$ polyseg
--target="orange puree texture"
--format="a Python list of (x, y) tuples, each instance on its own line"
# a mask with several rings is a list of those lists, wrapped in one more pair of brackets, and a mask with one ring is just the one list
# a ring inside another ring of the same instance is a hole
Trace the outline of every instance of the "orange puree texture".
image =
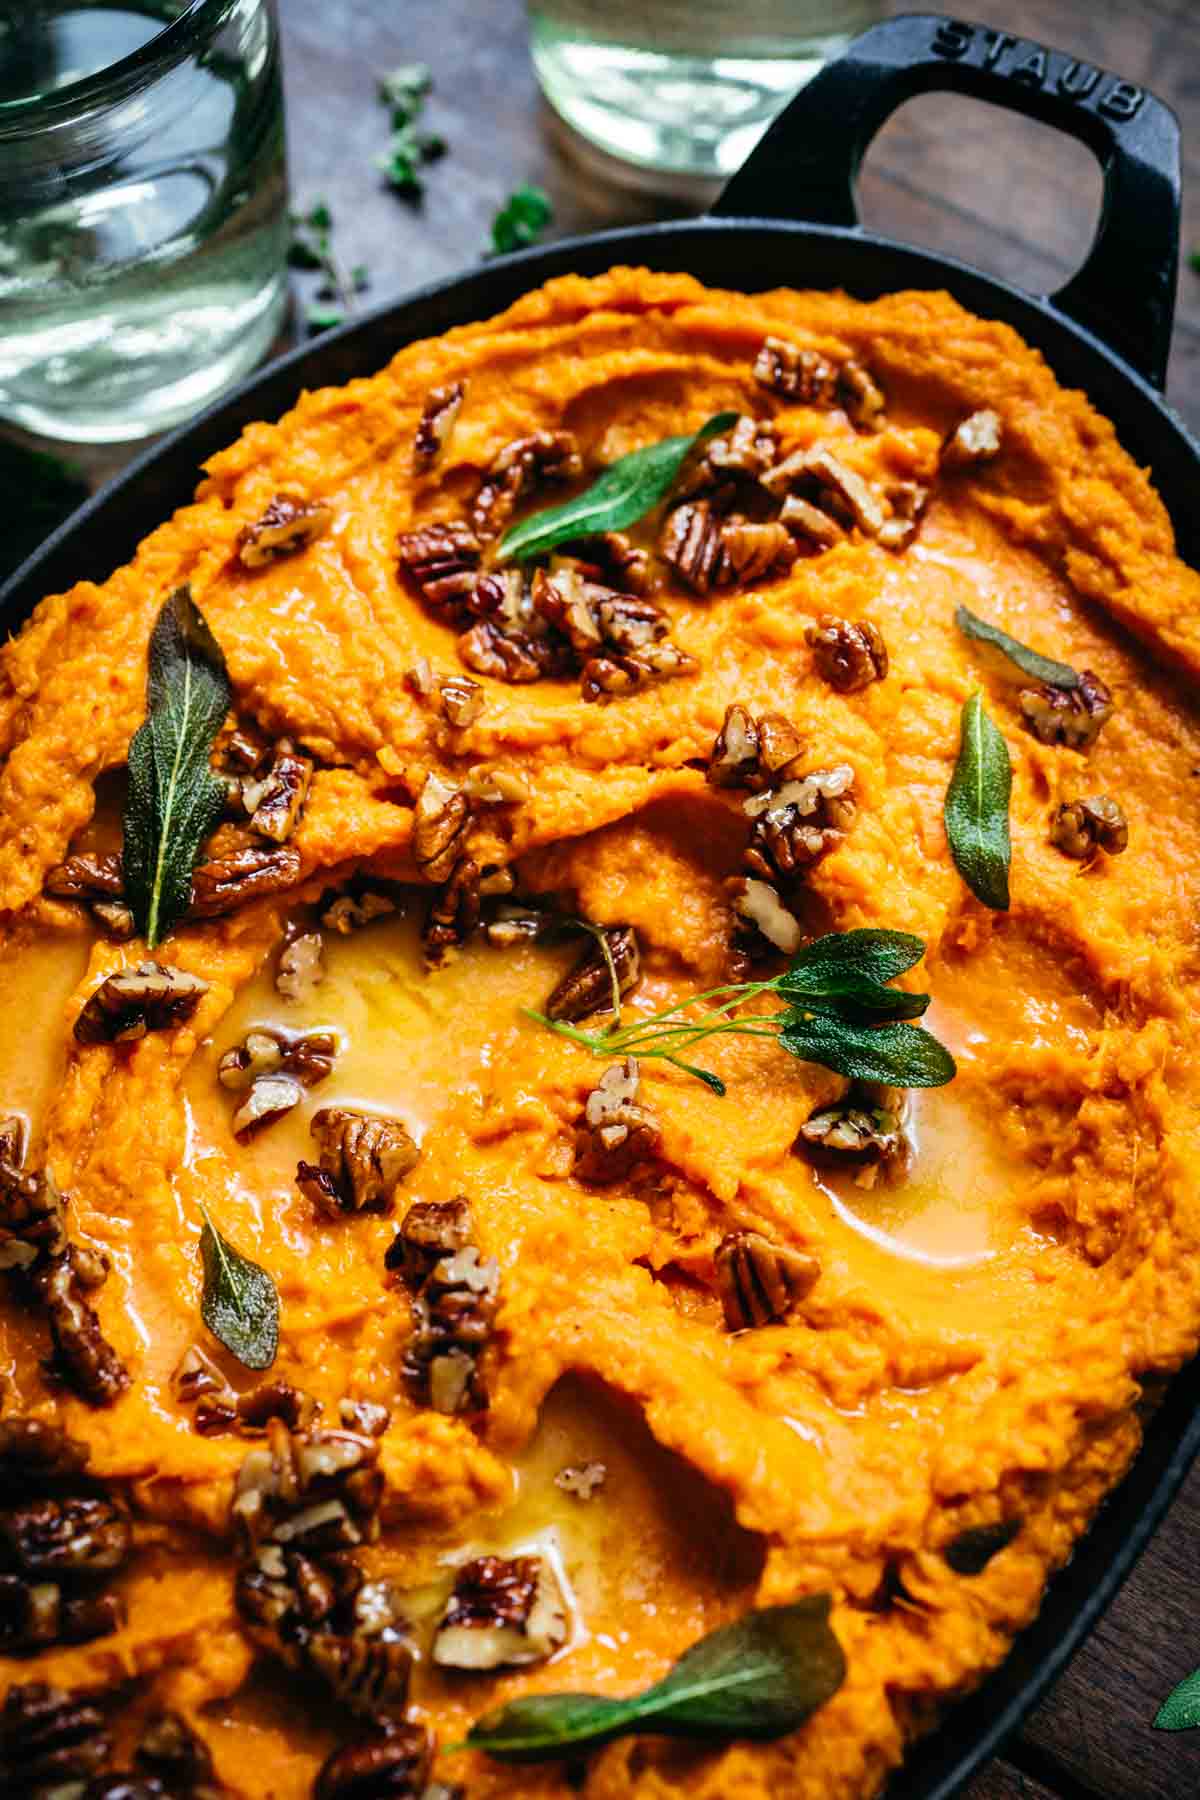
[[(275, 1277), (283, 1309), (277, 1373), (317, 1398), (331, 1426), (344, 1396), (386, 1403), (384, 1528), (369, 1566), (426, 1595), (466, 1556), (555, 1534), (577, 1606), (572, 1641), (550, 1663), (519, 1672), (447, 1675), (419, 1660), (412, 1699), (446, 1746), (486, 1710), (518, 1694), (569, 1689), (622, 1694), (656, 1679), (696, 1637), (749, 1608), (828, 1589), (849, 1672), (840, 1691), (789, 1739), (716, 1748), (630, 1737), (592, 1756), (581, 1789), (558, 1762), (512, 1771), (474, 1754), (439, 1755), (435, 1773), (478, 1799), (585, 1794), (589, 1800), (859, 1800), (878, 1791), (911, 1738), (997, 1663), (1137, 1446), (1141, 1385), (1194, 1353), (1200, 1331), (1196, 871), (1200, 864), (1200, 579), (1176, 559), (1166, 510), (1105, 421), (1008, 328), (972, 317), (945, 294), (723, 293), (681, 276), (623, 269), (551, 283), (496, 318), (405, 349), (378, 375), (305, 396), (282, 422), (256, 424), (210, 464), (196, 496), (109, 578), (48, 598), (0, 656), (0, 1108), (31, 1120), (33, 1165), (47, 1164), (67, 1196), (72, 1235), (112, 1260), (95, 1306), (133, 1381), (114, 1406), (93, 1408), (44, 1378), (45, 1327), (35, 1311), (0, 1297), (4, 1411), (61, 1419), (133, 1508), (138, 1548), (118, 1581), (129, 1616), (117, 1635), (3, 1663), (3, 1682), (130, 1683), (130, 1712), (170, 1703), (196, 1723), (233, 1795), (294, 1800), (353, 1723), (254, 1653), (233, 1606), (230, 1494), (246, 1439), (198, 1436), (169, 1379), (187, 1345), (201, 1341), (241, 1390), (256, 1382), (201, 1327), (200, 1208)], [(646, 1062), (641, 1095), (663, 1127), (656, 1180), (589, 1189), (556, 1157), (603, 1065), (523, 1018), (575, 957), (570, 947), (499, 950), (476, 938), (442, 970), (422, 969), (414, 908), (328, 946), (326, 983), (290, 1006), (272, 987), (285, 926), (328, 887), (361, 870), (409, 882), (413, 800), (430, 768), (454, 782), (481, 761), (521, 774), (529, 799), (479, 815), (477, 860), (516, 865), (520, 893), (562, 893), (589, 919), (635, 926), (647, 969), (634, 1014), (724, 980), (731, 922), (724, 882), (739, 869), (747, 823), (703, 771), (728, 704), (791, 718), (811, 765), (851, 764), (859, 808), (845, 839), (807, 878), (823, 930), (882, 925), (920, 934), (929, 952), (912, 980), (936, 997), (927, 1022), (958, 1056), (958, 1080), (914, 1103), (915, 1160), (904, 1184), (863, 1189), (792, 1154), (800, 1124), (845, 1084), (759, 1040), (717, 1037), (702, 1048), (728, 1097)], [(397, 534), (432, 519), (462, 517), (497, 450), (538, 427), (575, 432), (589, 469), (728, 408), (776, 418), (784, 448), (825, 443), (871, 480), (931, 479), (943, 437), (980, 406), (1001, 415), (1001, 455), (936, 492), (915, 543), (898, 555), (856, 535), (776, 579), (698, 599), (670, 580), (658, 598), (698, 673), (595, 706), (571, 678), (512, 688), (485, 678), (482, 716), (456, 730), (403, 677), (424, 656), (437, 674), (461, 673), (452, 629), (424, 609), (397, 571)], [(122, 1046), (76, 1044), (73, 1019), (100, 977), (146, 952), (99, 937), (79, 909), (42, 897), (45, 873), (80, 843), (113, 841), (114, 794), (145, 705), (147, 636), (168, 592), (186, 581), (226, 654), (240, 722), (296, 739), (319, 764), (299, 829), (303, 887), (170, 935), (157, 954), (211, 983), (192, 1024)], [(465, 1193), (501, 1281), (490, 1411), (464, 1420), (417, 1407), (399, 1373), (411, 1312), (382, 1260), (407, 1204)], [(941, 821), (964, 701), (979, 686), (1013, 756), (1011, 911), (989, 913), (955, 873)], [(344, 1101), (396, 1114), (423, 1146), (391, 1218), (317, 1219), (293, 1183), (314, 1108)], [(242, 1148), (215, 1063), (252, 1023), (338, 1029), (344, 1056), (301, 1110)], [(1117, 711), (1089, 751), (1045, 747), (1021, 728), (1015, 672), (953, 627), (959, 602), (1110, 686)], [(745, 1226), (817, 1259), (821, 1277), (785, 1323), (731, 1335), (716, 1297), (712, 1254), (723, 1233)], [(879, 433), (765, 393), (750, 372), (767, 333), (870, 366), (889, 400)], [(888, 679), (843, 697), (816, 674), (804, 629), (823, 613), (877, 622), (891, 652)], [(235, 559), (237, 536), (283, 490), (328, 503), (333, 528), (303, 552), (252, 573)], [(1128, 853), (1080, 865), (1047, 841), (1058, 802), (1110, 793), (1129, 819)], [(413, 434), (429, 389), (459, 379), (467, 396), (445, 456), (415, 473)], [(965, 1528), (1021, 1518), (1020, 1534), (975, 1577), (953, 1573), (940, 1551)], [(608, 1483), (586, 1504), (554, 1487), (558, 1468), (591, 1456), (608, 1464)]]

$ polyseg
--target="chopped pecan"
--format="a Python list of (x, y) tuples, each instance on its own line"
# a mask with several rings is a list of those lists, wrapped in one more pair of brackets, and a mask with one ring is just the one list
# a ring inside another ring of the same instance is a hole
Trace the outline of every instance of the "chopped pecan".
[(318, 1556), (277, 1543), (262, 1544), (240, 1569), (235, 1584), (235, 1600), (247, 1633), (258, 1646), (275, 1654), (289, 1669), (319, 1678), (352, 1712), (370, 1715), (380, 1706), (402, 1708), (406, 1702), (413, 1657), (406, 1623), (389, 1583), (367, 1580), (362, 1570), (347, 1556)]
[(400, 564), (426, 603), (437, 613), (459, 617), (477, 581), (481, 557), (480, 541), (465, 523), (447, 522), (427, 525), (399, 535), (398, 546)]
[(532, 610), (544, 623), (562, 633), (577, 656), (586, 657), (599, 647), (603, 638), (595, 602), (597, 596), (609, 592), (598, 584), (585, 580), (579, 568), (558, 558), (551, 572), (541, 568), (535, 571), (530, 591)]
[(414, 439), (414, 465), (420, 469), (427, 469), (435, 462), (449, 441), (464, 398), (465, 385), (461, 380), (436, 387), (428, 393)]
[(623, 592), (644, 594), (649, 586), (650, 574), (650, 556), (645, 549), (635, 545), (625, 533), (610, 530), (566, 547), (595, 567), (599, 580)]
[(138, 1739), (134, 1754), (134, 1762), (138, 1771), (158, 1780), (169, 1794), (185, 1793), (191, 1795), (197, 1788), (214, 1781), (213, 1759), (207, 1745), (179, 1713), (169, 1710), (161, 1710), (148, 1715)]
[(553, 649), (546, 640), (521, 631), (506, 631), (490, 619), (482, 619), (458, 638), (459, 655), (464, 664), (475, 672), (512, 685), (530, 684), (546, 675), (560, 672)]
[(755, 821), (743, 864), (748, 872), (771, 883), (790, 876), (821, 859), (840, 841), (854, 816), (854, 771), (846, 764), (811, 771), (803, 777), (786, 781), (781, 788), (753, 797), (744, 803), (744, 812)]
[(851, 469), (828, 448), (818, 447), (811, 450), (798, 452), (770, 472), (766, 480), (768, 486), (783, 484), (789, 490), (797, 485), (812, 484), (828, 506), (840, 512), (869, 536), (877, 537), (885, 523), (885, 516), (879, 496), (864, 478)]
[(288, 1075), (263, 1075), (254, 1081), (233, 1116), (230, 1126), (238, 1143), (246, 1143), (299, 1105), (305, 1092), (298, 1082)]
[(441, 962), (449, 950), (462, 945), (479, 923), (481, 883), (480, 869), (474, 859), (467, 855), (457, 861), (449, 879), (432, 899), (422, 931), (422, 941), (427, 961), (434, 967)]
[(0, 1167), (6, 1167), (11, 1173), (19, 1171), (24, 1161), (27, 1130), (26, 1123), (22, 1116), (14, 1114), (0, 1117)]
[(95, 1405), (109, 1405), (128, 1387), (130, 1378), (119, 1357), (104, 1337), (99, 1322), (85, 1290), (96, 1285), (99, 1268), (95, 1260), (72, 1245), (61, 1256), (53, 1257), (44, 1267), (34, 1268), (30, 1279), (36, 1296), (46, 1308), (58, 1367), (82, 1398)]
[(641, 978), (640, 950), (634, 927), (619, 924), (601, 927), (608, 949), (607, 958), (600, 943), (592, 935), (579, 961), (557, 984), (544, 1005), (549, 1018), (577, 1022), (612, 1006), (613, 986), (609, 957), (616, 974), (618, 991), (622, 998), (635, 989)]
[(128, 1521), (112, 1502), (102, 1497), (77, 1496), (43, 1497), (0, 1512), (0, 1566), (9, 1571), (48, 1580), (73, 1575), (109, 1572), (121, 1566), (128, 1554), (130, 1537)]
[(234, 730), (223, 746), (222, 757), (224, 765), (241, 775), (255, 774), (266, 760), (269, 753), (268, 746), (260, 742), (247, 731), (239, 728)]
[(446, 1202), (417, 1202), (410, 1207), (385, 1257), (385, 1265), (390, 1272), (398, 1273), (411, 1292), (418, 1292), (439, 1261), (455, 1254), (472, 1242), (473, 1225), (468, 1198), (461, 1194)]
[(233, 1393), (221, 1369), (201, 1346), (194, 1344), (186, 1349), (172, 1376), (172, 1390), (177, 1400), (184, 1405), (192, 1405), (203, 1396), (217, 1394), (228, 1397), (231, 1407), (235, 1402)]
[(787, 779), (801, 751), (801, 742), (793, 726), (780, 713), (766, 713), (756, 720), (745, 705), (734, 703), (728, 707), (709, 759), (707, 779), (714, 786), (758, 791)]
[(1026, 727), (1037, 740), (1048, 745), (1065, 745), (1080, 750), (1090, 746), (1114, 711), (1111, 693), (1106, 684), (1090, 671), (1084, 670), (1077, 688), (1066, 688), (1045, 684), (1020, 691), (1019, 703)]
[(939, 466), (941, 474), (952, 473), (975, 467), (997, 455), (1001, 447), (1002, 431), (1000, 416), (992, 409), (980, 409), (961, 421), (942, 447)]
[(531, 593), (521, 569), (514, 567), (489, 571), (481, 576), (470, 593), (469, 610), (474, 616), (491, 621), (506, 631), (518, 631), (531, 626), (534, 616)]
[(190, 917), (198, 919), (208, 919), (226, 914), (253, 900), (274, 895), (295, 887), (301, 879), (302, 867), (299, 853), (291, 844), (277, 847), (247, 846), (201, 864), (193, 872)]
[(414, 1331), (406, 1350), (404, 1372), (416, 1400), (442, 1413), (453, 1414), (484, 1410), (489, 1402), (479, 1362), (490, 1341), (498, 1302), (499, 1274), (495, 1259), (483, 1258), (472, 1243), (436, 1261), (413, 1302)]
[(337, 1051), (337, 1040), (332, 1032), (317, 1032), (296, 1036), (257, 1027), (248, 1032), (244, 1040), (224, 1053), (218, 1065), (218, 1077), (222, 1085), (234, 1091), (244, 1091), (260, 1077), (278, 1074), (291, 1075), (305, 1086), (316, 1086), (332, 1072)]
[(67, 1594), (58, 1582), (32, 1581), (20, 1576), (0, 1575), (0, 1652), (14, 1653), (44, 1650), (56, 1644), (88, 1642), (116, 1631), (124, 1622), (124, 1610), (116, 1595), (84, 1592)]
[(598, 1461), (589, 1461), (582, 1464), (566, 1465), (558, 1471), (554, 1478), (556, 1487), (582, 1501), (589, 1501), (606, 1482), (608, 1473), (606, 1465)]
[(520, 499), (539, 483), (569, 481), (582, 474), (582, 462), (574, 435), (569, 432), (540, 430), (505, 445), (496, 456), (485, 476), (472, 510), (472, 524), (480, 540), (496, 537), (510, 520)]
[(601, 1186), (625, 1178), (637, 1163), (646, 1161), (657, 1152), (662, 1134), (656, 1115), (639, 1103), (640, 1069), (634, 1056), (609, 1066), (587, 1098), (584, 1113), (576, 1129), (576, 1174), (587, 1183)]
[(14, 1486), (27, 1494), (32, 1486), (41, 1482), (79, 1475), (90, 1460), (90, 1446), (71, 1437), (58, 1425), (37, 1418), (15, 1415), (0, 1420), (0, 1492)]
[(9, 1686), (0, 1715), (0, 1787), (15, 1800), (49, 1800), (50, 1795), (76, 1793), (107, 1761), (113, 1747), (96, 1694), (85, 1690), (71, 1692), (39, 1681)]
[(893, 1090), (871, 1084), (852, 1084), (840, 1100), (816, 1110), (801, 1127), (796, 1146), (814, 1162), (834, 1167), (858, 1167), (868, 1170), (872, 1176), (880, 1167), (887, 1168), (903, 1162), (908, 1150), (901, 1119), (902, 1096)]
[(826, 683), (840, 693), (856, 692), (887, 676), (889, 664), (888, 653), (881, 632), (870, 620), (853, 621), (825, 615), (818, 624), (807, 629), (806, 640), (813, 652), (814, 666)]
[(307, 999), (324, 979), (323, 942), (319, 932), (304, 932), (290, 939), (281, 948), (275, 978), (276, 990), (286, 999), (297, 1002)]
[(797, 559), (797, 547), (786, 526), (776, 521), (756, 522), (731, 517), (721, 528), (722, 559), (718, 575), (719, 582), (730, 584), (749, 583), (769, 574), (784, 574)]
[(301, 1191), (327, 1216), (337, 1217), (350, 1212), (385, 1212), (391, 1208), (399, 1181), (416, 1165), (420, 1152), (410, 1134), (398, 1120), (344, 1108), (324, 1108), (315, 1114), (309, 1127), (320, 1148), (320, 1168), (301, 1161), (296, 1176)]
[(427, 1800), (432, 1791), (427, 1784), (432, 1765), (433, 1745), (429, 1732), (421, 1725), (383, 1716), (373, 1721), (369, 1734), (334, 1751), (320, 1767), (313, 1790), (313, 1800)]
[(153, 1031), (169, 1030), (190, 1020), (210, 984), (187, 972), (155, 961), (145, 961), (135, 966), (114, 971), (92, 992), (75, 1021), (74, 1036), (80, 1044), (131, 1042)]
[(449, 879), (463, 851), (470, 820), (470, 805), (465, 793), (431, 770), (428, 774), (415, 806), (412, 843), (414, 860), (422, 877), (429, 882), (440, 883)]
[(494, 1556), (480, 1557), (460, 1568), (450, 1600), (434, 1635), (431, 1659), (441, 1666), (473, 1670), (521, 1666), (546, 1659), (563, 1646), (569, 1634), (565, 1599), (553, 1567), (546, 1556), (526, 1555), (509, 1560)]
[(389, 892), (356, 879), (344, 892), (330, 891), (323, 895), (319, 904), (320, 923), (326, 929), (345, 935), (361, 929), (378, 918), (396, 913), (398, 909), (396, 900)]
[(465, 676), (446, 677), (440, 684), (439, 693), (441, 710), (448, 724), (455, 728), (464, 729), (476, 722), (482, 712), (484, 703), (483, 692), (478, 683)]
[(695, 592), (705, 594), (716, 584), (721, 571), (723, 558), (722, 521), (713, 511), (709, 500), (701, 499), (677, 505), (667, 516), (659, 541), (660, 554)]
[(326, 533), (333, 522), (333, 508), (322, 502), (312, 502), (289, 494), (277, 494), (259, 519), (242, 530), (238, 540), (237, 555), (244, 569), (255, 569), (300, 550)]
[(837, 400), (852, 423), (859, 431), (874, 431), (882, 426), (886, 409), (886, 397), (866, 366), (850, 358), (839, 367), (837, 379)]
[(749, 415), (740, 415), (728, 435), (713, 439), (707, 444), (702, 465), (716, 477), (735, 475), (757, 478), (773, 463), (778, 453), (777, 429), (770, 420), (759, 420)]
[(1107, 795), (1098, 795), (1060, 804), (1051, 823), (1051, 842), (1068, 856), (1078, 860), (1086, 860), (1101, 850), (1111, 855), (1121, 854), (1127, 847), (1129, 835), (1127, 819), (1121, 806)]
[(108, 937), (116, 942), (129, 942), (137, 935), (137, 928), (132, 910), (122, 901), (98, 901), (91, 903), (91, 912)]
[(317, 1411), (317, 1401), (282, 1378), (262, 1383), (241, 1395), (236, 1404), (237, 1417), (240, 1423), (252, 1429), (265, 1429), (271, 1419), (281, 1419), (291, 1432), (306, 1429), (314, 1422)]
[(122, 856), (120, 852), (103, 853), (89, 851), (70, 856), (60, 865), (50, 870), (45, 879), (45, 892), (56, 898), (87, 901), (124, 899)]
[(26, 1272), (39, 1263), (65, 1254), (69, 1248), (63, 1199), (50, 1171), (22, 1173), (20, 1167), (8, 1162), (0, 1162), (0, 1271)]
[(267, 1420), (267, 1443), (247, 1451), (236, 1479), (232, 1518), (252, 1547), (268, 1540), (316, 1555), (355, 1547), (378, 1536), (378, 1511), (384, 1482), (378, 1468), (379, 1446), (373, 1439), (351, 1432), (318, 1430), (292, 1432), (278, 1417)]
[(792, 954), (799, 948), (802, 934), (796, 918), (784, 907), (777, 890), (772, 884), (756, 877), (745, 877), (737, 880), (731, 895), (731, 903), (736, 914), (773, 947), (787, 954)]
[(819, 548), (828, 548), (843, 540), (845, 534), (842, 526), (826, 512), (809, 500), (800, 495), (792, 493), (785, 497), (778, 519), (791, 535)]
[(345, 1397), (339, 1403), (339, 1417), (343, 1426), (348, 1430), (372, 1437), (379, 1437), (386, 1431), (392, 1416), (387, 1407), (373, 1402)]
[(754, 1230), (741, 1230), (726, 1235), (718, 1246), (714, 1258), (719, 1292), (728, 1329), (733, 1331), (765, 1325), (783, 1318), (792, 1307), (803, 1300), (819, 1278), (820, 1266), (812, 1256), (775, 1244)]
[(768, 335), (758, 353), (753, 369), (754, 378), (764, 387), (800, 404), (831, 407), (837, 398), (838, 367), (817, 351), (797, 346), (781, 338)]
[(482, 806), (518, 804), (530, 798), (530, 788), (526, 779), (515, 771), (504, 767), (481, 763), (469, 767), (463, 783), (463, 791), (474, 804)]
[(907, 547), (915, 537), (931, 496), (930, 487), (914, 481), (900, 481), (887, 486), (885, 492), (892, 511), (877, 535), (879, 543), (887, 549), (898, 551)]
[(564, 923), (562, 916), (550, 910), (519, 904), (500, 904), (484, 926), (487, 941), (495, 947), (510, 948), (520, 944), (542, 941), (562, 931)]
[(648, 644), (640, 650), (592, 657), (584, 665), (581, 675), (581, 696), (586, 701), (593, 702), (636, 691), (646, 686), (677, 677), (694, 674), (699, 666), (696, 659), (670, 642)]
[(243, 777), (241, 789), (242, 801), (252, 829), (274, 843), (282, 844), (290, 838), (300, 818), (312, 778), (314, 765), (311, 759), (298, 752), (290, 739), (284, 738), (276, 745), (270, 768), (260, 777)]

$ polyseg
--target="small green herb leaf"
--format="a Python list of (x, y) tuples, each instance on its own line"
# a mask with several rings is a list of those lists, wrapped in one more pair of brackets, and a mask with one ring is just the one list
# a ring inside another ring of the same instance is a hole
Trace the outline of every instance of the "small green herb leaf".
[(818, 1064), (854, 1080), (874, 1082), (902, 1088), (930, 1088), (944, 1085), (953, 1079), (957, 1069), (952, 1055), (925, 1029), (901, 1022), (889, 1022), (877, 1026), (824, 1014), (807, 1014), (796, 1008), (785, 1017), (779, 1038), (784, 1048), (801, 1060)]
[(1072, 690), (1080, 685), (1080, 674), (1070, 666), (1047, 657), (1022, 644), (1000, 628), (977, 616), (961, 604), (955, 611), (955, 624), (964, 635), (998, 649), (1023, 672), (1039, 682)]
[(393, 123), (396, 127), (409, 122), (417, 116), (432, 85), (431, 73), (427, 65), (409, 62), (381, 75), (379, 83), (380, 99), (393, 110)]
[(967, 886), (985, 905), (997, 910), (1008, 910), (1009, 900), (1011, 762), (1003, 736), (983, 709), (981, 696), (976, 692), (965, 703), (962, 716), (960, 751), (944, 804), (945, 826), (953, 860)]
[(591, 1750), (619, 1736), (638, 1731), (711, 1740), (777, 1738), (795, 1730), (840, 1687), (846, 1673), (845, 1655), (829, 1623), (830, 1597), (820, 1593), (790, 1605), (761, 1609), (707, 1635), (687, 1650), (664, 1679), (639, 1695), (617, 1700), (582, 1694), (538, 1695), (513, 1701), (476, 1722), (465, 1743), (504, 1762), (532, 1762)]
[(232, 692), (223, 654), (185, 585), (173, 591), (159, 614), (149, 643), (148, 716), (132, 740), (129, 753), (129, 790), (124, 819), (123, 865), (127, 898), (148, 948), (152, 949), (188, 909), (192, 874), (202, 843), (215, 826), (224, 807), (224, 792), (208, 764), (212, 745), (231, 705)]
[(614, 462), (586, 491), (559, 505), (535, 513), (506, 532), (498, 548), (499, 560), (525, 559), (544, 554), (562, 543), (607, 531), (622, 530), (639, 520), (666, 497), (690, 451), (698, 444), (735, 424), (737, 414), (727, 411), (713, 416), (694, 434), (671, 437), (632, 452)]
[(238, 1252), (213, 1225), (205, 1209), (201, 1245), (204, 1275), (201, 1315), (205, 1325), (244, 1366), (257, 1371), (271, 1367), (278, 1348), (279, 1300), (274, 1283), (265, 1270)]
[(854, 1017), (913, 1019), (921, 1016), (930, 1004), (929, 994), (917, 994), (883, 985), (921, 960), (925, 948), (922, 940), (907, 933), (868, 928), (830, 934), (801, 949), (775, 986), (787, 999)]
[(1154, 1729), (1176, 1731), (1200, 1727), (1200, 1669), (1196, 1669), (1176, 1686), (1160, 1708), (1153, 1722)]
[(493, 218), (491, 230), (491, 250), (497, 254), (504, 254), (535, 244), (553, 220), (553, 207), (549, 198), (541, 188), (525, 185), (512, 192)]

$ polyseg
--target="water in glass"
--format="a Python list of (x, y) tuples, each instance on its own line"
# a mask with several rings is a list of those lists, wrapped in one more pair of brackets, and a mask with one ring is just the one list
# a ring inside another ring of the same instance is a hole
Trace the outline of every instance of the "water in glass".
[(90, 5), (20, 0), (0, 7), (0, 414), (43, 434), (81, 442), (111, 442), (142, 436), (184, 418), (259, 360), (277, 331), (286, 305), (287, 205), (281, 92), (275, 23), (265, 0), (91, 0)]

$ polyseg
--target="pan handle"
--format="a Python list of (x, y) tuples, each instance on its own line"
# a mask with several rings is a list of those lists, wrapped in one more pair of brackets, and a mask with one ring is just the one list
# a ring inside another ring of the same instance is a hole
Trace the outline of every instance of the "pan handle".
[(1054, 126), (1088, 145), (1104, 169), (1104, 198), (1098, 229), (1085, 262), (1068, 284), (1047, 298), (1050, 305), (1093, 332), (1160, 390), (1164, 387), (1174, 308), (1180, 232), (1180, 157), (1178, 121), (1170, 108), (1143, 88), (1051, 48), (990, 28), (935, 14), (912, 14), (881, 23), (861, 35), (806, 86), (778, 117), (718, 199), (714, 213), (858, 228), (855, 179), (871, 139), (896, 107), (916, 95), (941, 89), (965, 93)]

